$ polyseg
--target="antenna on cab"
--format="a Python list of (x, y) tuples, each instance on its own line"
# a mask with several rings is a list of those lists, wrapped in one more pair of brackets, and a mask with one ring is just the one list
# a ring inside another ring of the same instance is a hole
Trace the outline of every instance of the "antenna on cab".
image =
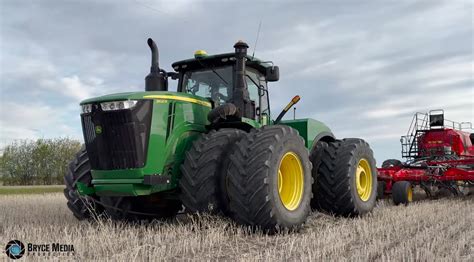
[(253, 60), (255, 53), (257, 46), (258, 41), (261, 27), (262, 21), (260, 20), (258, 28), (257, 33), (256, 39), (253, 52), (252, 57)]

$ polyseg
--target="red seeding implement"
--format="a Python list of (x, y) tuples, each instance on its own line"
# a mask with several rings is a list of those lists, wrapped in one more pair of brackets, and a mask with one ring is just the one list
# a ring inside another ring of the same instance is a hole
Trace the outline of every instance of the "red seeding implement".
[(395, 159), (389, 159), (384, 161), (381, 168), (378, 168), (378, 193), (379, 197), (391, 194), (395, 204), (407, 204), (413, 200), (413, 187), (418, 186), (424, 190), (429, 197), (442, 192), (448, 192), (454, 195), (465, 195), (474, 192), (474, 135), (472, 131), (472, 123), (468, 122), (459, 123), (444, 119), (444, 110), (432, 110), (428, 114), (416, 112), (406, 136), (401, 136), (402, 157), (406, 159), (404, 163)]

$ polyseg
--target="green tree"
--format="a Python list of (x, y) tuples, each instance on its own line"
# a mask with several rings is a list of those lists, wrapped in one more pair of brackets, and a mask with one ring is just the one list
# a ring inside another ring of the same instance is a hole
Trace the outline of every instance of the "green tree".
[(55, 139), (39, 139), (35, 141), (29, 140), (18, 140), (6, 146), (0, 159), (0, 168), (4, 185), (38, 185), (63, 184), (63, 176), (66, 171), (69, 161), (73, 159), (74, 155), (80, 148), (81, 144), (79, 141), (68, 138), (57, 138)]

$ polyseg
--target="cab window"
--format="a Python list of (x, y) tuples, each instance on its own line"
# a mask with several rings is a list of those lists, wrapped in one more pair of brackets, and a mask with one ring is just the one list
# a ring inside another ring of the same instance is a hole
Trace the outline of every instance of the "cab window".
[(254, 102), (257, 110), (258, 115), (261, 119), (261, 114), (265, 114), (269, 115), (269, 111), (268, 104), (266, 88), (266, 82), (264, 76), (256, 70), (251, 68), (247, 68), (246, 76), (246, 80), (249, 93), (250, 100)]
[(232, 69), (231, 65), (226, 67), (216, 68), (214, 70), (208, 69), (193, 71), (189, 71), (184, 74), (182, 86), (182, 91), (188, 93), (210, 99), (217, 105), (223, 104), (230, 100), (232, 92), (231, 92), (233, 84)]

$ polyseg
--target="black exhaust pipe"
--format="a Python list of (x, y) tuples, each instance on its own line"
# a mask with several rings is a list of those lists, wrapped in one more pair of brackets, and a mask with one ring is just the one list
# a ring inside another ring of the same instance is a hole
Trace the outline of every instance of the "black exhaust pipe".
[(159, 53), (158, 48), (155, 42), (150, 38), (147, 41), (147, 42), (151, 50), (152, 55), (150, 73), (146, 76), (145, 81), (145, 91), (168, 91), (166, 72), (159, 68)]
[(246, 68), (247, 50), (249, 46), (244, 41), (239, 41), (234, 45), (235, 51), (236, 65), (234, 75), (235, 79), (234, 83), (233, 92), (232, 102), (239, 110), (242, 116), (248, 118), (255, 119), (255, 105), (251, 104), (247, 85), (245, 72)]

